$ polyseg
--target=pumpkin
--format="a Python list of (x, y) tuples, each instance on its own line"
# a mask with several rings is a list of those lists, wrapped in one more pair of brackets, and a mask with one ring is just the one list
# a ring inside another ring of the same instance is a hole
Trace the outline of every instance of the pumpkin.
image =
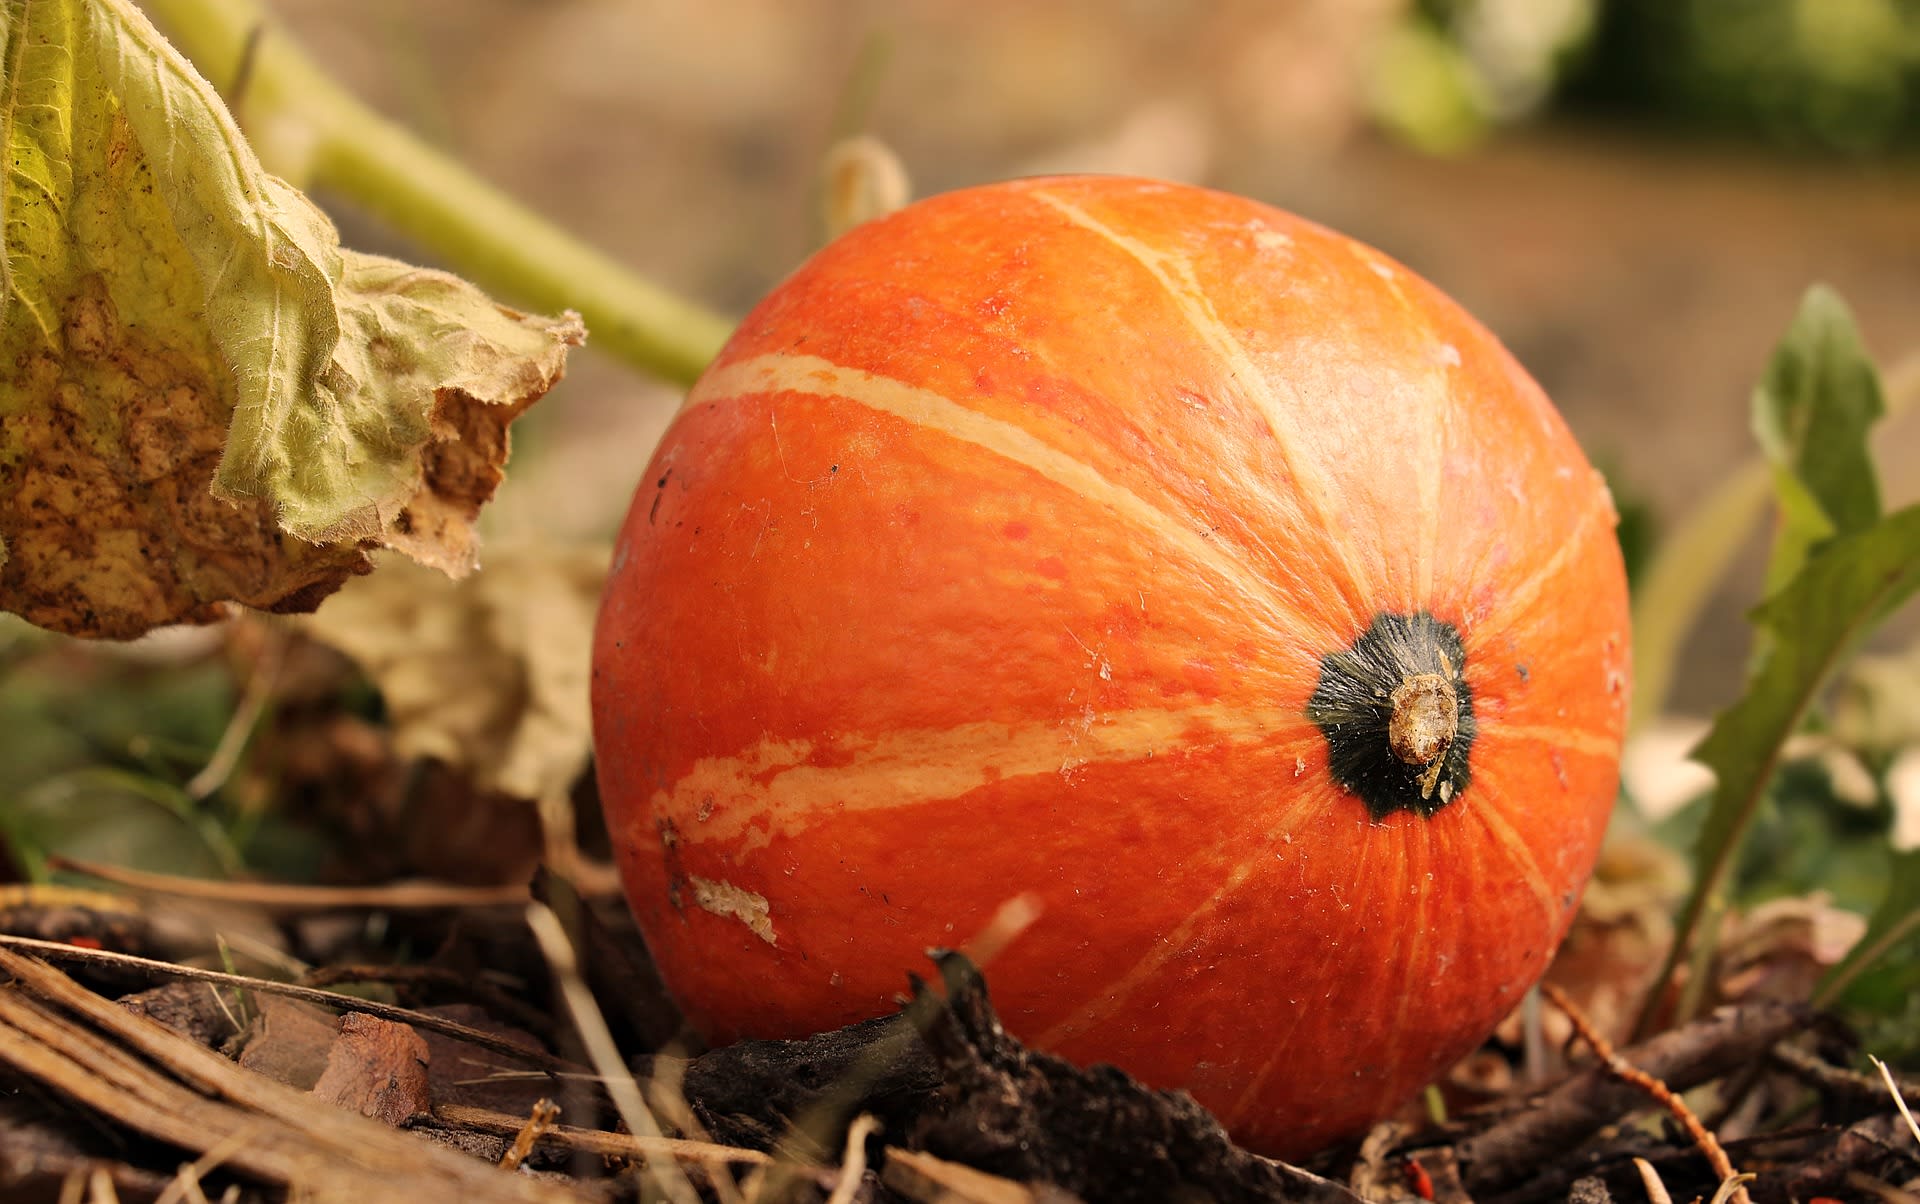
[(1153, 1086), (1187, 1089), (1251, 1149), (1294, 1156), (1364, 1129), (1476, 1046), (1536, 979), (1567, 928), (1615, 798), (1629, 672), (1626, 591), (1608, 492), (1543, 393), (1490, 334), (1435, 288), (1380, 253), (1305, 220), (1229, 194), (1132, 178), (1031, 179), (943, 194), (857, 228), (818, 253), (753, 310), (694, 388), (656, 450), (620, 536), (596, 631), (592, 690), (598, 776), (630, 903), (668, 988), (707, 1039), (798, 1036), (889, 1012), (927, 949), (973, 937), (1008, 899), (1032, 895), (1039, 917), (986, 968), (1003, 1021), (1016, 1036), (1073, 1060), (1112, 1062)]

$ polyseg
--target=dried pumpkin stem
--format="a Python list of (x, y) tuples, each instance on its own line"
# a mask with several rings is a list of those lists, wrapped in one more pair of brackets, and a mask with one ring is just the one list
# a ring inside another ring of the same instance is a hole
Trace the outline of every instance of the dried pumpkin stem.
[(1458, 700), (1452, 685), (1441, 674), (1425, 673), (1409, 677), (1394, 690), (1389, 701), (1391, 714), (1388, 729), (1389, 747), (1397, 758), (1410, 765), (1425, 767), (1440, 761), (1452, 743), (1458, 725)]

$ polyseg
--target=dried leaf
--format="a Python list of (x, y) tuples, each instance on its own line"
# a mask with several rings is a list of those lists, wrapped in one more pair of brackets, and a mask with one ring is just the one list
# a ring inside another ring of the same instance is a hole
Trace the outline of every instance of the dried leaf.
[(312, 633), (356, 660), (382, 691), (398, 751), (404, 756), (435, 759), (470, 773), (479, 787), (530, 800), (565, 792), (585, 766), (590, 748), (588, 693), (591, 633), (610, 554), (609, 549), (526, 546), (491, 550), (486, 569), (459, 582), (401, 563), (388, 564), (378, 576), (356, 582), (309, 622)]
[(5, 240), (0, 264), (0, 504), (0, 605), (42, 626), (82, 636), (130, 637), (169, 622), (215, 620), (234, 602), (277, 611), (309, 610), (347, 578), (370, 568), (366, 550), (382, 543), (454, 573), (472, 562), (471, 521), (498, 482), (509, 422), (561, 376), (566, 348), (584, 337), (576, 317), (548, 320), (506, 311), (457, 278), (343, 250), (329, 221), (297, 191), (263, 171), (216, 94), (126, 0), (5, 0), (0, 5), (0, 119), (10, 171), (0, 198)]
[(1743, 913), (1729, 915), (1725, 921), (1716, 970), (1720, 999), (1743, 1003), (1766, 998), (1791, 1003), (1808, 998), (1822, 974), (1843, 960), (1864, 934), (1868, 923), (1861, 915), (1835, 906), (1823, 891), (1808, 896), (1772, 899)]

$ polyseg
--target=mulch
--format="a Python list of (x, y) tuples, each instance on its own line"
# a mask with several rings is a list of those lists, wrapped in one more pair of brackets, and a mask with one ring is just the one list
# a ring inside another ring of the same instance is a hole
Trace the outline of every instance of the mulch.
[[(1244, 1151), (1186, 1093), (1151, 1090), (1110, 1066), (1079, 1067), (1021, 1044), (996, 1019), (987, 975), (959, 952), (931, 950), (926, 977), (904, 982), (900, 1013), (798, 1041), (749, 1041), (705, 1051), (683, 1029), (618, 898), (583, 898), (542, 877), (527, 900), (565, 919), (572, 952), (555, 961), (528, 930), (526, 902), (480, 901), (452, 907), (428, 894), (379, 919), (425, 955), (402, 965), (338, 962), (258, 975), (168, 958), (163, 930), (144, 911), (67, 897), (0, 908), (0, 1007), (0, 1201), (37, 1201), (553, 1201), (1064, 1202), (1436, 1201), (1523, 1204), (1546, 1201), (1907, 1201), (1920, 1191), (1920, 1143), (1893, 1092), (1920, 1099), (1920, 1084), (1856, 1070), (1857, 1048), (1837, 1022), (1795, 1004), (1765, 1001), (1728, 1006), (1621, 1051), (1582, 1046), (1562, 1081), (1510, 1092), (1451, 1116), (1415, 1108), (1298, 1167)], [(274, 917), (293, 938), (371, 921), (364, 905), (326, 924), (294, 898), (275, 899)], [(595, 1063), (595, 1030), (618, 1060)]]

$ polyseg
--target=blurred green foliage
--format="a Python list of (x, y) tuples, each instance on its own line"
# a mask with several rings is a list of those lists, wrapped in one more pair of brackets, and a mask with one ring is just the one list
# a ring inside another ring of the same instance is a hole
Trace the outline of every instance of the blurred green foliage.
[(1920, 0), (1417, 0), (1379, 53), (1371, 99), (1381, 124), (1413, 144), (1436, 152), (1459, 149), (1493, 128), (1548, 112), (1748, 138), (1790, 148), (1864, 155), (1920, 147)]
[(36, 631), (11, 616), (0, 616), (0, 834), (17, 862), (14, 871), (41, 878), (49, 852), (162, 871), (216, 875), (239, 868), (241, 857), (220, 806), (194, 800), (181, 787), (212, 753), (234, 709), (233, 677), (225, 664), (213, 656), (143, 658), (151, 646), (132, 645), (130, 651), (88, 645)]

